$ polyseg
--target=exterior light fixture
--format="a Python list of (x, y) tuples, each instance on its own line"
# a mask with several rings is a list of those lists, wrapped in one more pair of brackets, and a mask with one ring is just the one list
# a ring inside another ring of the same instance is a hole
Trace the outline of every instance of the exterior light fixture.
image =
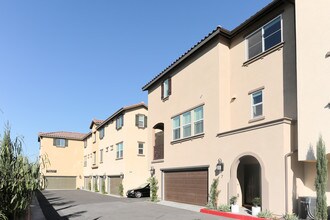
[(326, 53), (325, 58), (326, 58), (330, 57), (330, 51)]
[(216, 171), (221, 172), (223, 172), (224, 168), (224, 163), (222, 162), (222, 158), (221, 160), (219, 157), (218, 162), (216, 165)]
[(120, 178), (122, 178), (123, 180), (124, 176), (123, 172), (120, 172)]
[(149, 171), (150, 171), (151, 178), (152, 177), (153, 177), (155, 173), (155, 169), (152, 165)]

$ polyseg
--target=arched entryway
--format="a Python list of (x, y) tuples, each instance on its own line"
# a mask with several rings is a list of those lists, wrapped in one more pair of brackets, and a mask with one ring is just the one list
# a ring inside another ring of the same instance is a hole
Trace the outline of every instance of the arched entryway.
[(241, 194), (242, 206), (249, 208), (252, 206), (252, 200), (256, 197), (262, 198), (260, 197), (262, 197), (261, 192), (262, 192), (261, 187), (261, 169), (260, 165), (258, 161), (255, 157), (251, 156), (244, 156), (239, 159), (239, 164), (237, 170), (237, 178), (240, 185), (241, 190)]
[(265, 177), (265, 167), (260, 157), (254, 153), (248, 152), (249, 153), (244, 153), (236, 157), (231, 165), (230, 170), (230, 179), (228, 183), (228, 202), (231, 196), (239, 195), (238, 204), (247, 207), (251, 207), (252, 203), (252, 199), (255, 197), (260, 197), (262, 202), (262, 207), (268, 210), (269, 206), (269, 186), (268, 182)]

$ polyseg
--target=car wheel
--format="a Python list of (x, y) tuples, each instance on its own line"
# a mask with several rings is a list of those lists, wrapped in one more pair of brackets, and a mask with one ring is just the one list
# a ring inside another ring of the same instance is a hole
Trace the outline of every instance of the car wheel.
[(135, 192), (135, 197), (137, 198), (141, 198), (142, 197), (142, 193), (138, 191), (139, 192)]

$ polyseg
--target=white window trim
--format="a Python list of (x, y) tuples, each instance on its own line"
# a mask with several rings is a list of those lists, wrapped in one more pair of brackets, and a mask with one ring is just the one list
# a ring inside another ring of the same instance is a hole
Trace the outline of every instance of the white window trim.
[[(138, 155), (139, 155), (145, 155), (144, 150), (145, 152), (144, 147), (145, 149), (144, 144), (146, 143), (142, 142), (138, 142)], [(139, 150), (140, 152), (140, 144), (142, 144), (142, 149), (143, 153), (141, 154), (140, 154)]]
[[(179, 115), (172, 117), (172, 141), (178, 141), (184, 139), (189, 138), (200, 135), (204, 133), (204, 127), (205, 129), (204, 122), (204, 115), (205, 111), (204, 109), (204, 105), (201, 105), (189, 110), (184, 112)], [(183, 137), (183, 127), (186, 125), (183, 125), (183, 114), (188, 113), (186, 112), (190, 112), (191, 114), (191, 119), (190, 123), (191, 127), (191, 135), (189, 136)], [(195, 116), (194, 111), (195, 110), (199, 108), (202, 108), (203, 110), (203, 118), (198, 120), (195, 120)], [(195, 134), (195, 126), (196, 122), (200, 122), (198, 121), (203, 121), (203, 132), (202, 132)], [(180, 121), (180, 123), (179, 127), (173, 127), (173, 120), (178, 117), (179, 117)], [(174, 139), (174, 130), (179, 128), (180, 130), (180, 138), (176, 139)]]
[[(258, 117), (263, 117), (264, 113), (263, 105), (264, 103), (264, 96), (262, 88), (261, 90), (259, 90), (255, 91), (250, 94), (251, 98), (251, 119), (260, 118)], [(254, 94), (256, 94), (257, 93), (261, 93), (262, 99), (262, 101), (260, 103), (256, 104), (254, 104), (253, 99)], [(253, 110), (254, 112), (254, 107), (259, 106), (257, 105), (262, 105), (262, 114), (257, 116), (254, 116)]]
[[(264, 27), (271, 23), (273, 21), (279, 18), (280, 18), (281, 28), (281, 44), (283, 41), (283, 21), (282, 14), (280, 14), (262, 26), (251, 33), (246, 37), (245, 38), (245, 54), (246, 60), (248, 60), (252, 59), (260, 54), (264, 53), (265, 52), (264, 39)], [(262, 34), (261, 32), (262, 37), (261, 41), (262, 45), (262, 49), (261, 53), (258, 54), (254, 56), (249, 58), (249, 52), (248, 43), (248, 39), (257, 32), (260, 30), (262, 30)], [(269, 48), (265, 51), (267, 51), (272, 48)], [(275, 44), (274, 46), (276, 46)]]
[[(116, 149), (117, 147), (116, 152), (116, 159), (122, 159), (123, 157), (123, 149), (124, 151), (123, 146), (123, 142), (120, 142), (116, 144)], [(121, 145), (121, 151), (119, 151), (119, 145)], [(120, 153), (117, 152), (121, 152), (121, 156)]]

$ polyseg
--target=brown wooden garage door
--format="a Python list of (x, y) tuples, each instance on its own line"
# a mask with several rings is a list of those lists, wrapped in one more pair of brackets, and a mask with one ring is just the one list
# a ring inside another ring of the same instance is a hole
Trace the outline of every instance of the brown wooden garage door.
[(119, 195), (120, 195), (119, 191), (119, 187), (121, 183), (122, 185), (122, 178), (118, 176), (119, 177), (110, 177), (110, 194)]
[(194, 170), (192, 171), (185, 171), (165, 172), (164, 174), (165, 178), (164, 185), (165, 200), (185, 203), (199, 205), (206, 205), (208, 198), (208, 170)]
[(46, 189), (76, 189), (76, 177), (74, 176), (46, 176), (45, 179), (45, 185)]

